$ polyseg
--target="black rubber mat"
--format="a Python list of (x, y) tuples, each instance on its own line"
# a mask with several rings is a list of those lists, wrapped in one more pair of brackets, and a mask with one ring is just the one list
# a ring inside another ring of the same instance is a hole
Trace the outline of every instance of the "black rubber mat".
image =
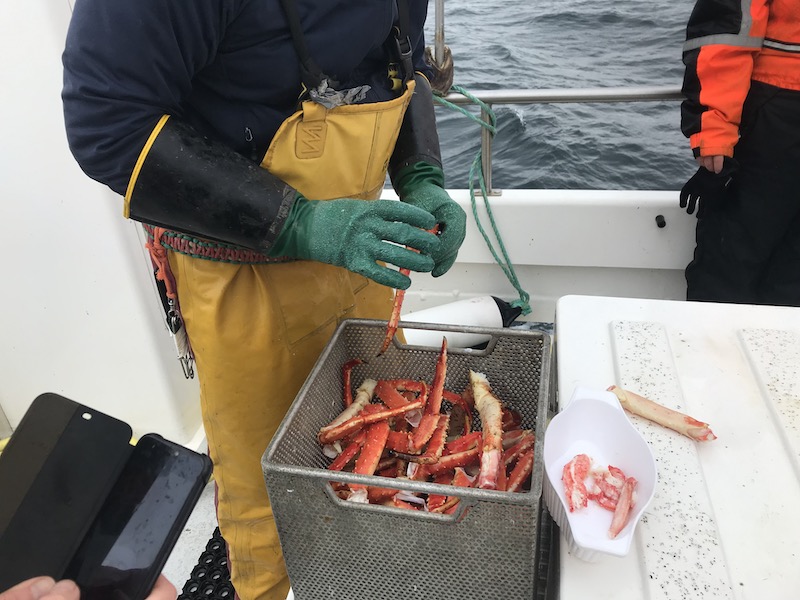
[(228, 567), (227, 550), (226, 543), (217, 527), (199, 558), (198, 563), (193, 569), (189, 578), (184, 585), (179, 595), (178, 600), (220, 599), (233, 600), (235, 596), (234, 589), (230, 581), (230, 575)]

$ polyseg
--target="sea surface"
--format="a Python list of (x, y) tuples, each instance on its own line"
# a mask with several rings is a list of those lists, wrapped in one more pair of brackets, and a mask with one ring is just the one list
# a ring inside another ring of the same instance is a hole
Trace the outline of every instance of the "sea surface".
[[(455, 68), (454, 83), (473, 93), (493, 89), (582, 88), (638, 86), (681, 87), (684, 67), (680, 59), (686, 23), (695, 2), (691, 0), (656, 2), (644, 0), (617, 0), (614, 4), (585, 0), (446, 0), (444, 12), (445, 42), (453, 53)], [(507, 105), (494, 105), (498, 128), (493, 147), (493, 188), (628, 189), (678, 190), (697, 168), (687, 141), (680, 130), (680, 101), (622, 103)], [(439, 106), (437, 116), (448, 187), (467, 187), (469, 166), (480, 145), (480, 126), (456, 111)], [(435, 0), (430, 0), (426, 35), (428, 45), (434, 46)]]

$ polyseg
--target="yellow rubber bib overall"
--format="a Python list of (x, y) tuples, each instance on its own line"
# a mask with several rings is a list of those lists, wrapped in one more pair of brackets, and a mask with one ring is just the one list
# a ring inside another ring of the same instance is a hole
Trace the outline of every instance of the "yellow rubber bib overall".
[[(232, 582), (240, 598), (247, 600), (285, 600), (289, 584), (259, 461), (293, 399), (340, 321), (347, 318), (389, 318), (394, 291), (344, 269), (312, 261), (299, 261), (253, 265), (222, 263), (170, 252), (169, 261), (176, 281), (183, 319), (194, 351), (201, 390), (202, 414), (218, 490), (218, 517), (220, 529), (229, 547)], [(281, 125), (261, 164), (313, 201), (346, 197), (372, 200), (379, 196), (385, 180), (387, 166), (414, 87), (413, 79), (402, 96), (383, 103), (340, 106), (329, 110), (314, 102), (304, 102), (301, 109)]]

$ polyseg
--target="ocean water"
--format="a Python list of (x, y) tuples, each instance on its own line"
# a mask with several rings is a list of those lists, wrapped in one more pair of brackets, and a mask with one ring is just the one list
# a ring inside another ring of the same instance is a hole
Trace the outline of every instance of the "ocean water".
[[(606, 3), (584, 0), (488, 0), (484, 1), (450, 0), (445, 2), (445, 42), (453, 52), (455, 68), (454, 83), (473, 93), (493, 89), (512, 89), (659, 86), (681, 87), (683, 72), (681, 53), (686, 23), (694, 4), (693, 0), (652, 1), (628, 0)], [(686, 138), (680, 132), (680, 101), (578, 104), (494, 105), (498, 130), (493, 143), (493, 188), (629, 189), (678, 190), (697, 168)], [(466, 187), (469, 167), (480, 143), (479, 126), (460, 113), (439, 106), (437, 116), (448, 187)], [(432, 0), (426, 30), (428, 45), (434, 45), (434, 4)]]

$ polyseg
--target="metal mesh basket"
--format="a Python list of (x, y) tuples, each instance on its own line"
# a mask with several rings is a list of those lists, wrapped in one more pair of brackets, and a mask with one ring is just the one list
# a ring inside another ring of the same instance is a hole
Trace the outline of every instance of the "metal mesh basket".
[[(370, 361), (354, 368), (352, 377), (354, 390), (364, 378), (405, 378), (432, 381), (439, 348), (393, 344), (382, 357), (374, 358), (385, 333), (386, 321), (348, 320), (340, 325), (303, 386), (261, 461), (295, 598), (299, 600), (375, 600), (379, 599), (428, 600), (531, 600), (536, 593), (537, 546), (543, 473), (542, 448), (550, 390), (552, 357), (551, 337), (543, 332), (401, 323), (401, 327), (484, 334), (491, 337), (484, 350), (449, 349), (446, 388), (459, 393), (467, 386), (469, 369), (485, 373), (496, 395), (508, 406), (522, 413), (522, 427), (534, 430), (537, 438), (530, 492), (514, 493), (458, 487), (326, 470), (328, 462), (317, 440), (317, 432), (343, 410), (341, 366), (355, 357)], [(345, 482), (456, 496), (461, 499), (455, 514), (447, 515), (342, 501), (333, 492), (329, 482)]]

